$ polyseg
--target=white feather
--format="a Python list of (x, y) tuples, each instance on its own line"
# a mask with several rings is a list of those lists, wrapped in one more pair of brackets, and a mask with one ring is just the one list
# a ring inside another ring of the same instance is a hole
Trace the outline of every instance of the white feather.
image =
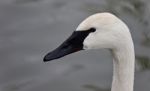
[(114, 65), (113, 74), (113, 79), (111, 91), (133, 91), (134, 77), (134, 62), (135, 58), (133, 42), (128, 28), (125, 23), (118, 18), (114, 15), (109, 13), (99, 13), (91, 16), (84, 20), (78, 27), (76, 31), (84, 31), (89, 29), (93, 27), (96, 28), (96, 32), (90, 33), (86, 38), (84, 41), (83, 46), (84, 44), (84, 49), (95, 49), (106, 48), (111, 49), (111, 53), (112, 51), (114, 62), (113, 60)]

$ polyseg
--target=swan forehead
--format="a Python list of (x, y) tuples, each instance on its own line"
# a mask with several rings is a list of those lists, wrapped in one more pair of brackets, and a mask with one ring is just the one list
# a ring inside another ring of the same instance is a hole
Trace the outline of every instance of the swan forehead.
[(115, 23), (119, 21), (119, 19), (114, 15), (110, 13), (99, 13), (92, 15), (87, 18), (80, 24), (79, 25), (76, 30), (77, 31), (85, 31), (91, 28), (92, 27), (99, 28), (100, 27), (111, 26)]

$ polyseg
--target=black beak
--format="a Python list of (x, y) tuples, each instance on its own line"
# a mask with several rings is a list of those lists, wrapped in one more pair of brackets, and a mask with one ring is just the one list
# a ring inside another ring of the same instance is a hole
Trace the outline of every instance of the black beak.
[(57, 48), (56, 49), (49, 53), (45, 56), (43, 61), (45, 62), (50, 61), (54, 59), (57, 59), (69, 54), (76, 52), (80, 50), (82, 50), (83, 46), (83, 38), (82, 41), (79, 37), (83, 35), (79, 32), (73, 32), (73, 34), (63, 43)]
[(64, 56), (78, 51), (83, 50), (83, 42), (84, 40), (88, 35), (91, 31), (74, 31), (70, 37), (63, 43), (57, 48), (51, 52), (50, 52), (45, 56), (43, 60), (44, 62), (51, 61), (51, 60), (60, 58)]

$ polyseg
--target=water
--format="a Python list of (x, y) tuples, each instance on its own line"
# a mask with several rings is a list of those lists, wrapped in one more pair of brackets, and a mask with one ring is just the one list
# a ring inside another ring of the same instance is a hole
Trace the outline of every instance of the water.
[(149, 91), (150, 87), (149, 85), (150, 83), (150, 65), (148, 65), (150, 62), (149, 56), (150, 50), (150, 39), (149, 26), (150, 18), (149, 20), (150, 13), (149, 8), (150, 0), (139, 1), (141, 0), (131, 0), (133, 1), (125, 0), (83, 0), (30, 0), (1, 0), (0, 3), (0, 59), (1, 57), (0, 66), (0, 90), (3, 91), (61, 91), (59, 90), (68, 91), (105, 91), (109, 90), (111, 86), (112, 68), (112, 59), (108, 50), (89, 51), (91, 52), (83, 51), (65, 57), (51, 62), (45, 63), (44, 64), (42, 60), (44, 55), (51, 50), (55, 48), (65, 40), (76, 28), (80, 22), (90, 15), (99, 12), (107, 11), (111, 12), (115, 14), (123, 20), (129, 27), (131, 31), (135, 45), (136, 57), (138, 61), (136, 63), (135, 90), (136, 91)]

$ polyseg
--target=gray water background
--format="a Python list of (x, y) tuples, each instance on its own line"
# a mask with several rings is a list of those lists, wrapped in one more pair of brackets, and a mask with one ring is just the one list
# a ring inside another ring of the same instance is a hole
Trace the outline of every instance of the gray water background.
[(43, 56), (48, 52), (54, 49), (58, 46), (75, 30), (79, 23), (87, 17), (95, 13), (102, 12), (110, 12), (116, 15), (124, 21), (129, 27), (131, 31), (135, 45), (136, 57), (135, 87), (135, 91), (150, 91), (150, 38), (150, 17), (150, 0), (0, 0), (0, 91), (109, 91), (111, 86), (112, 74), (112, 59), (110, 54), (108, 50), (102, 49), (101, 50), (83, 51), (72, 54), (60, 59), (46, 63), (43, 62)]

